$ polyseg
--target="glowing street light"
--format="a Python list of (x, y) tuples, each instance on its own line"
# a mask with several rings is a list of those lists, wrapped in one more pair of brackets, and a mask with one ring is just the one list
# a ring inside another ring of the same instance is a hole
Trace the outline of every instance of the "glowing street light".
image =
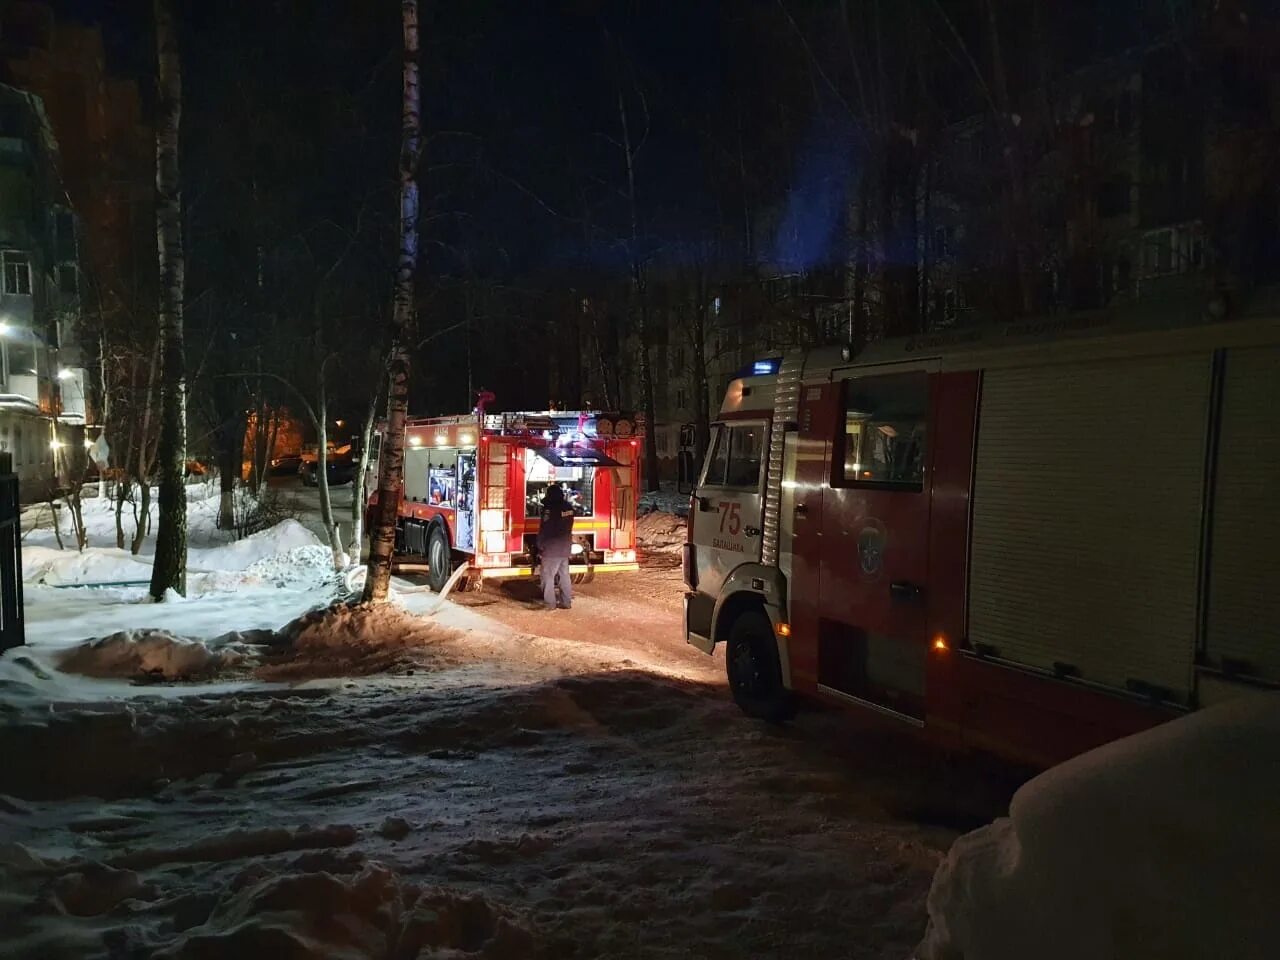
[(57, 373), (57, 379), (65, 381), (73, 378), (75, 375), (73, 371), (66, 368), (62, 368)]

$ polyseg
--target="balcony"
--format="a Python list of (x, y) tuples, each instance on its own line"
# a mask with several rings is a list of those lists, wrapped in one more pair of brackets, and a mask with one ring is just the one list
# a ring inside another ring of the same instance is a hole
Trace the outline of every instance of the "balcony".
[(33, 412), (46, 411), (50, 408), (51, 394), (48, 382), (33, 374), (10, 374), (0, 391), (0, 408), (19, 408)]
[(85, 369), (77, 367), (61, 369), (58, 374), (58, 384), (61, 401), (60, 407), (59, 420), (64, 423), (84, 424), (86, 420), (86, 389), (87, 374)]

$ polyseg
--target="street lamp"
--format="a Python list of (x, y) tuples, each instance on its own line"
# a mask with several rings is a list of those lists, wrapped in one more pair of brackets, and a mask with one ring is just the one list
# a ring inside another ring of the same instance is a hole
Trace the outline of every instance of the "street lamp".
[(74, 371), (66, 368), (62, 368), (56, 373), (57, 379), (64, 381), (71, 379), (75, 376)]

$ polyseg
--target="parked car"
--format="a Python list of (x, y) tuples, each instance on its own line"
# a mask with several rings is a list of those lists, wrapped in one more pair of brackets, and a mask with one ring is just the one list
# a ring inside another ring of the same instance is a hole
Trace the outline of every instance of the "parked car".
[(269, 471), (271, 475), (289, 475), (300, 472), (303, 462), (301, 455), (294, 454), (272, 458)]
[[(353, 482), (356, 469), (354, 459), (344, 457), (339, 459), (328, 459), (327, 464), (327, 475), (329, 486), (335, 486)], [(318, 486), (318, 460), (308, 459), (303, 461), (299, 469), (299, 474), (304, 486)]]

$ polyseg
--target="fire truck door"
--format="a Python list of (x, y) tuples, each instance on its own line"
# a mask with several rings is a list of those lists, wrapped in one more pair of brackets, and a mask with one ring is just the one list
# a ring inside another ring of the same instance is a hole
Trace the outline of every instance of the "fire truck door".
[(698, 590), (715, 597), (728, 575), (739, 565), (760, 560), (762, 526), (761, 513), (764, 455), (768, 426), (766, 420), (754, 421), (736, 421), (713, 425), (709, 453), (700, 482), (695, 491), (692, 541), (695, 546)]
[(818, 683), (825, 692), (861, 702), (908, 720), (924, 720), (926, 658), (928, 651), (928, 535), (930, 492), (930, 461), (927, 437), (930, 390), (928, 374), (920, 372), (850, 377), (837, 386), (830, 484), (823, 493), (820, 557), (818, 644)]

